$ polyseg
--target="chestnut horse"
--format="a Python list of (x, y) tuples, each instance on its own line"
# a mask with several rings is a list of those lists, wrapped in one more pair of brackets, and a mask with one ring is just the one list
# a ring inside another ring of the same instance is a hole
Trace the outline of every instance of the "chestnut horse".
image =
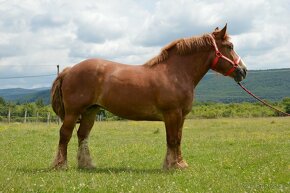
[(229, 40), (225, 26), (221, 31), (217, 27), (214, 32), (197, 37), (193, 37), (180, 39), (174, 41), (162, 49), (160, 54), (142, 65), (126, 65), (101, 59), (88, 59), (70, 68), (63, 70), (56, 79), (53, 84), (51, 94), (53, 109), (56, 113), (63, 121), (60, 131), (60, 136), (57, 154), (53, 164), (53, 168), (66, 168), (67, 164), (67, 146), (75, 126), (79, 120), (80, 125), (77, 132), (79, 148), (78, 149), (78, 167), (83, 168), (90, 168), (94, 167), (92, 163), (88, 146), (88, 137), (95, 121), (96, 115), (100, 108), (104, 108), (114, 114), (127, 119), (136, 120), (162, 121), (165, 123), (167, 144), (167, 150), (164, 162), (163, 169), (177, 168), (181, 169), (189, 166), (182, 157), (181, 148), (182, 129), (185, 117), (191, 110), (194, 96), (194, 89), (206, 73), (211, 69), (224, 75), (232, 77), (238, 82), (245, 78), (246, 74), (246, 68), (243, 62), (233, 49), (233, 45)]

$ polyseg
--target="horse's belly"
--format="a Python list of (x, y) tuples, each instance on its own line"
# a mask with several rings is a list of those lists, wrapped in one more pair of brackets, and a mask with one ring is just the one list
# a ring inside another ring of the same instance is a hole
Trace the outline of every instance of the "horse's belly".
[(102, 84), (102, 91), (99, 96), (97, 100), (98, 104), (106, 109), (116, 115), (127, 119), (138, 120), (162, 120), (162, 115), (158, 109), (155, 101), (156, 95), (150, 83), (151, 81), (150, 76), (143, 71), (138, 71), (130, 69), (118, 69), (113, 72), (107, 76)]
[(110, 102), (101, 104), (100, 105), (107, 110), (114, 114), (118, 116), (126, 119), (137, 120), (163, 120), (162, 115), (154, 105), (150, 104), (145, 104), (141, 101), (137, 103), (134, 103), (134, 101), (121, 101), (117, 99), (113, 100), (110, 100)]
[(122, 118), (132, 120), (138, 120), (142, 121), (140, 120), (149, 121), (161, 121), (163, 120), (161, 115), (151, 114), (152, 115), (136, 114), (125, 114), (121, 113), (117, 112), (119, 113), (112, 113)]

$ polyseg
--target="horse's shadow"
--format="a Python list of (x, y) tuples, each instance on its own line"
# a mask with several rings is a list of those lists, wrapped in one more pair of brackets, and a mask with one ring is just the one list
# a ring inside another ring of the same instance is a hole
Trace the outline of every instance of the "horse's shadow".
[(78, 171), (81, 173), (97, 173), (102, 174), (100, 173), (106, 174), (110, 174), (129, 173), (142, 173), (155, 174), (164, 173), (164, 170), (155, 168), (141, 169), (137, 168), (121, 167), (107, 167), (88, 169), (82, 169), (70, 167), (71, 168), (65, 169), (60, 169), (58, 170), (50, 168), (18, 168), (16, 171), (33, 174), (42, 173), (61, 172), (66, 171), (73, 170), (73, 169)]
[(76, 169), (79, 171), (85, 173), (101, 173), (110, 174), (127, 173), (141, 173), (156, 174), (161, 173), (164, 171), (161, 169), (152, 168), (146, 169), (133, 168), (125, 167), (105, 167), (103, 168), (85, 169)]

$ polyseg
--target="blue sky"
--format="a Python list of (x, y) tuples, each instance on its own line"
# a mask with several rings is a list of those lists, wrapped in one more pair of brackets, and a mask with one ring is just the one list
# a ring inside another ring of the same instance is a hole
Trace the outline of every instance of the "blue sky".
[(261, 0), (250, 1), (246, 0), (241, 1), (229, 0), (223, 1), (205, 0), (201, 1), (197, 0), (165, 0), (155, 1), (151, 0), (143, 1), (125, 0), (121, 1), (115, 0), (82, 0), (77, 1), (63, 0), (27, 0), (23, 1), (17, 0), (0, 0), (0, 88), (20, 87), (25, 88), (49, 87), (55, 76), (50, 76), (37, 78), (9, 79), (2, 79), (6, 77), (55, 74), (57, 63), (62, 68), (73, 65), (87, 58), (98, 57), (129, 64), (142, 64), (152, 57), (159, 53), (160, 48), (175, 39), (211, 32), (217, 26), (222, 27), (228, 22), (228, 30), (237, 51), (250, 69), (290, 68), (290, 11), (290, 3), (286, 0), (269, 1)]

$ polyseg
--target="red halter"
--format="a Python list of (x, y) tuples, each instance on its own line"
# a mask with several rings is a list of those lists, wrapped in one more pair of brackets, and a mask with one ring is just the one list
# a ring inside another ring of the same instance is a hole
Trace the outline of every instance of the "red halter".
[(224, 76), (228, 76), (233, 73), (238, 66), (238, 62), (239, 63), (241, 59), (240, 56), (235, 60), (234, 61), (225, 56), (220, 52), (218, 48), (215, 40), (211, 34), (209, 34), (209, 35), (212, 40), (215, 51), (215, 57), (211, 65), (211, 69), (214, 70), (216, 69), (216, 66), (220, 58), (224, 59), (231, 63), (232, 64), (232, 68), (229, 69), (224, 75)]

